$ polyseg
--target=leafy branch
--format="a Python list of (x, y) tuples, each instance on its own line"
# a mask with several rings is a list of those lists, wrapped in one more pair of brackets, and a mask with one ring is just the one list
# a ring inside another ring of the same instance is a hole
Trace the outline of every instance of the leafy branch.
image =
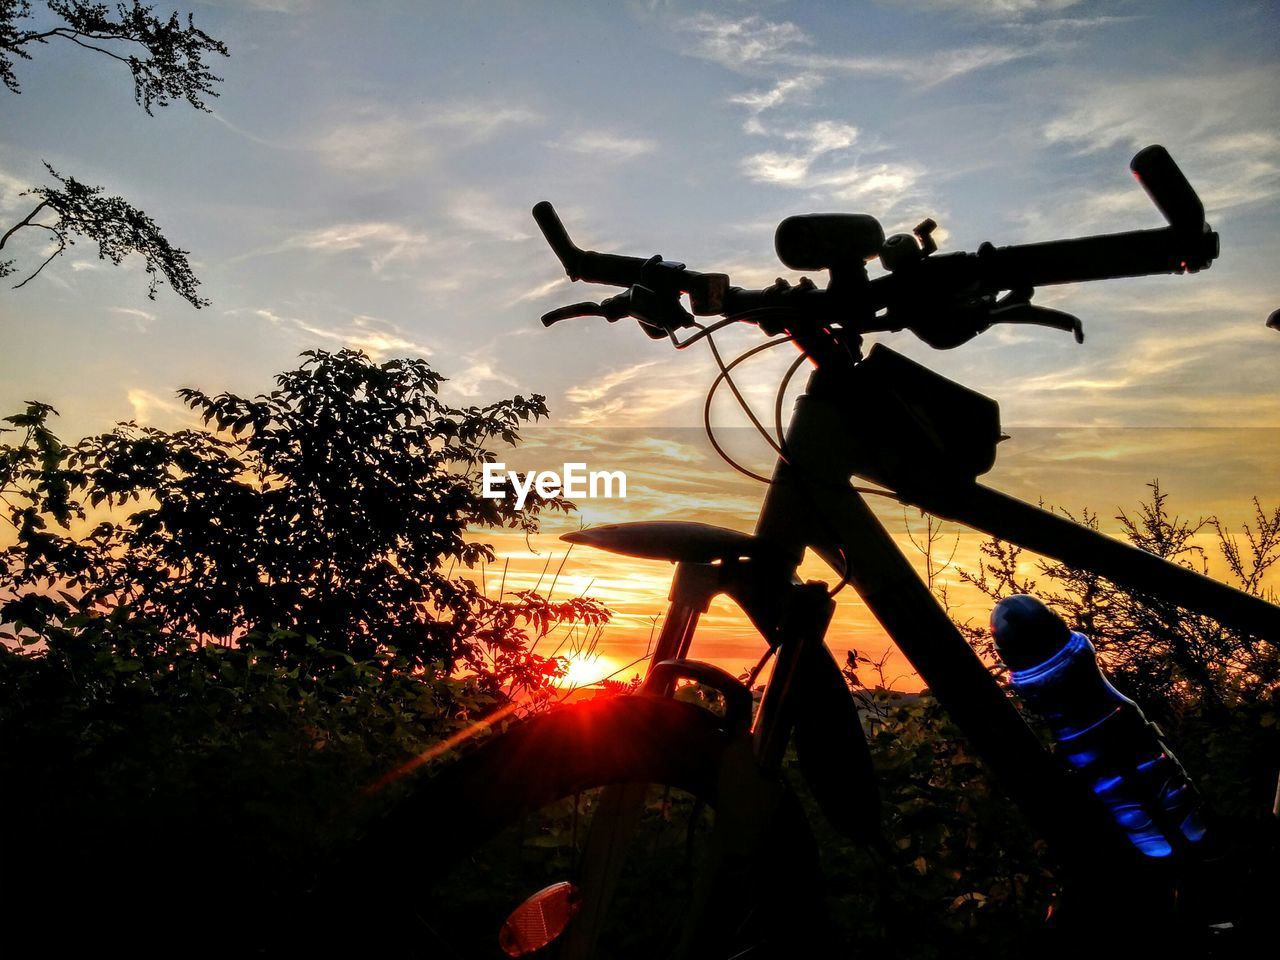
[[(48, 264), (81, 237), (97, 242), (99, 259), (108, 259), (118, 266), (131, 253), (142, 254), (148, 279), (148, 298), (154, 299), (163, 275), (175, 292), (197, 308), (208, 305), (210, 301), (197, 295), (196, 289), (200, 282), (189, 265), (187, 251), (172, 246), (149, 216), (118, 196), (103, 196), (102, 188), (83, 184), (69, 176), (64, 177), (46, 163), (46, 169), (61, 186), (38, 187), (24, 193), (41, 198), (33, 210), (0, 238), (0, 250), (19, 230), (32, 228), (49, 231), (56, 247), (41, 264), (14, 288), (20, 288), (39, 275)], [(0, 278), (16, 273), (12, 260), (0, 261)], [(50, 224), (36, 218), (47, 211), (55, 216)]]
[(174, 99), (183, 99), (196, 109), (208, 111), (203, 97), (217, 97), (214, 85), (222, 79), (211, 72), (204, 59), (207, 54), (230, 56), (225, 44), (195, 27), (192, 16), (188, 14), (185, 27), (176, 11), (166, 20), (153, 15), (152, 8), (135, 0), (129, 5), (117, 3), (114, 12), (106, 4), (90, 3), (83, 0), (48, 0), (47, 7), (65, 23), (44, 31), (20, 29), (17, 22), (32, 15), (29, 0), (0, 0), (0, 80), (14, 93), (22, 92), (13, 69), (13, 58), (30, 59), (29, 47), (59, 38), (127, 65), (133, 77), (135, 101), (150, 115), (153, 105), (166, 106)]

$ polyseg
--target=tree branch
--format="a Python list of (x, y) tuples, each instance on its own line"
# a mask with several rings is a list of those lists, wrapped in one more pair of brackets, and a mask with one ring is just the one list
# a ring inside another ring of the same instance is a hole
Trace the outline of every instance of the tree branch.
[[(66, 250), (66, 241), (54, 231), (53, 231), (58, 238), (59, 246), (34, 272), (21, 282), (15, 285), (13, 289), (19, 289), (24, 286), (33, 279), (54, 259)], [(47, 229), (54, 230), (50, 227)]]
[[(127, 65), (131, 65), (134, 58), (125, 57), (103, 48), (86, 43), (78, 38), (83, 35), (72, 32), (68, 33), (56, 29), (53, 34), (67, 39), (83, 48), (103, 54)], [(127, 39), (116, 37), (104, 37), (101, 39)]]
[(27, 217), (11, 228), (0, 239), (0, 249), (3, 249), (9, 238), (20, 229), (27, 226), (32, 225), (31, 221), (42, 209), (49, 205), (49, 201), (47, 199), (40, 202)]

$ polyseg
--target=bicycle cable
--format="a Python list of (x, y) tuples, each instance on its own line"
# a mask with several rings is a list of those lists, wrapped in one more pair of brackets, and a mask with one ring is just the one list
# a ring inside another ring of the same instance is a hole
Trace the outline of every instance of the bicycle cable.
[(786, 462), (786, 458), (782, 447), (774, 441), (738, 388), (729, 372), (740, 363), (759, 353), (778, 345), (794, 341), (794, 336), (788, 336), (768, 341), (746, 351), (734, 360), (727, 368), (712, 337), (708, 335), (706, 339), (715, 361), (721, 372), (719, 376), (709, 392), (709, 396), (713, 395), (721, 380), (727, 384), (731, 392), (757, 432), (777, 455)]

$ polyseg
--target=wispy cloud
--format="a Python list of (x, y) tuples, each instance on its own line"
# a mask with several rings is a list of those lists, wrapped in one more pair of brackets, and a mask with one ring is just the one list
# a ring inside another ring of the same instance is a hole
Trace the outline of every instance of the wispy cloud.
[(515, 389), (520, 386), (515, 379), (497, 369), (491, 361), (482, 359), (472, 353), (463, 358), (467, 365), (462, 370), (446, 372), (447, 380), (442, 390), (446, 395), (452, 393), (469, 400), (477, 398), (481, 395), (483, 386), (496, 384)]
[(907, 0), (908, 5), (940, 12), (952, 11), (997, 18), (1017, 17), (1035, 14), (1052, 14), (1078, 5), (1082, 0)]
[[(1190, 69), (1178, 75), (1133, 78), (1125, 76), (1095, 77), (1081, 84), (1068, 84), (1059, 92), (1065, 102), (1061, 113), (1042, 127), (1047, 143), (1072, 150), (1082, 157), (1119, 147), (1133, 151), (1154, 142), (1164, 143), (1200, 193), (1210, 219), (1220, 212), (1270, 202), (1280, 194), (1280, 138), (1273, 121), (1280, 106), (1280, 91), (1270, 70), (1236, 70), (1220, 74)], [(1149, 199), (1125, 179), (1125, 184), (1101, 189), (1079, 189), (1051, 197), (1044, 206), (1054, 210), (1071, 209), (1073, 225), (1081, 229), (1113, 228), (1134, 223), (1134, 218), (1152, 210)], [(1039, 207), (1028, 214), (1028, 222), (1035, 225), (1050, 215)]]
[(797, 100), (802, 100), (824, 82), (822, 77), (812, 74), (802, 74), (780, 80), (768, 89), (750, 91), (729, 97), (730, 102), (746, 107), (753, 116)]
[(1028, 57), (1038, 52), (1036, 45), (1006, 45), (986, 44), (955, 49), (930, 51), (927, 56), (913, 55), (863, 55), (847, 56), (812, 54), (800, 57), (788, 56), (785, 60), (789, 66), (798, 66), (817, 71), (894, 77), (925, 87), (943, 83), (976, 71), (997, 66)]
[(913, 162), (867, 162), (852, 151), (860, 141), (857, 127), (838, 121), (819, 120), (806, 127), (775, 131), (760, 125), (757, 132), (794, 145), (791, 149), (762, 151), (744, 158), (740, 166), (744, 175), (754, 182), (801, 190), (829, 200), (857, 204), (882, 216), (889, 216), (906, 201), (913, 199), (924, 176), (923, 166)]
[[(1129, 336), (1106, 351), (1091, 350), (1087, 360), (1032, 375), (1007, 377), (1000, 386), (999, 399), (1007, 408), (1009, 422), (1027, 424), (1062, 423), (1066, 424), (1215, 426), (1222, 425), (1280, 426), (1280, 402), (1270, 395), (1250, 395), (1248, 386), (1258, 374), (1264, 376), (1274, 332), (1264, 328), (1260, 316), (1239, 316), (1233, 304), (1231, 314), (1211, 325), (1189, 311), (1180, 315), (1178, 297), (1166, 297), (1160, 331)], [(1222, 377), (1222, 370), (1235, 370), (1238, 379)]]
[(412, 260), (426, 255), (437, 246), (429, 235), (394, 222), (370, 221), (338, 224), (299, 232), (286, 239), (274, 252), (296, 249), (326, 254), (360, 252), (368, 257), (370, 267), (376, 273), (395, 260)]
[(690, 407), (705, 394), (707, 372), (705, 364), (677, 363), (654, 360), (639, 362), (605, 372), (589, 383), (568, 388), (563, 396), (577, 408), (564, 422), (570, 425), (598, 425), (606, 423), (613, 427), (637, 426), (670, 421), (674, 411)]
[[(275, 327), (302, 339), (310, 346), (333, 344), (348, 348), (362, 350), (375, 360), (394, 354), (402, 355), (429, 356), (434, 352), (430, 347), (414, 340), (394, 323), (365, 315), (356, 315), (345, 325), (331, 326), (295, 317), (282, 316), (269, 309), (261, 308), (253, 311), (255, 315)], [(321, 344), (314, 343), (317, 338)]]
[(220, 7), (239, 8), (248, 7), (249, 9), (275, 13), (305, 13), (314, 7), (316, 0), (204, 0), (205, 3)]
[(191, 413), (185, 405), (173, 398), (165, 398), (145, 389), (136, 387), (128, 390), (127, 399), (132, 409), (132, 419), (141, 426), (158, 422), (167, 424), (191, 418)]
[(31, 188), (34, 184), (25, 182), (3, 170), (0, 170), (0, 212), (6, 212), (21, 210), (26, 212), (35, 207), (38, 202), (35, 198), (20, 196), (23, 192)]
[(507, 130), (535, 124), (542, 118), (535, 111), (511, 103), (467, 100), (423, 106), (413, 111), (393, 110), (381, 105), (361, 104), (345, 107), (343, 116), (310, 142), (308, 148), (330, 167), (354, 173), (399, 172), (426, 164), (441, 151), (483, 142)]
[(570, 282), (566, 276), (561, 276), (533, 287), (520, 293), (509, 301), (509, 305), (538, 300), (569, 286)]
[(658, 361), (650, 360), (609, 371), (589, 384), (571, 387), (566, 390), (565, 396), (570, 402), (578, 404), (590, 404), (600, 401), (616, 388), (634, 380), (643, 372), (656, 366)]
[(528, 228), (532, 221), (525, 204), (502, 203), (490, 193), (477, 190), (462, 189), (451, 193), (445, 210), (454, 224), (466, 231), (499, 241), (512, 242), (527, 240), (531, 235)]
[(789, 151), (765, 151), (743, 158), (742, 167), (745, 174), (754, 181), (788, 186), (813, 187), (811, 172), (814, 163), (827, 154), (847, 150), (857, 142), (858, 130), (854, 126), (830, 120), (820, 120), (804, 128), (784, 130), (771, 130), (758, 124), (751, 131), (760, 135), (773, 136), (798, 145), (800, 149)]
[[(823, 75), (835, 73), (889, 76), (924, 86), (945, 82), (963, 75), (1032, 55), (1039, 49), (1035, 43), (984, 44), (961, 48), (932, 50), (925, 56), (918, 53), (830, 54), (816, 48), (814, 40), (800, 27), (789, 21), (773, 22), (756, 15), (736, 18), (704, 13), (677, 21), (689, 54), (739, 72), (800, 72), (819, 81)], [(747, 106), (788, 92), (775, 90), (743, 95)]]
[(626, 135), (604, 130), (595, 130), (576, 133), (551, 143), (557, 148), (599, 159), (626, 161), (654, 152), (658, 146), (656, 141), (649, 138)]
[(800, 47), (807, 47), (813, 42), (800, 27), (790, 22), (771, 22), (757, 15), (736, 19), (705, 12), (680, 21), (679, 26), (690, 42), (688, 53), (735, 70), (756, 64), (776, 64), (782, 55)]
[(155, 313), (135, 308), (121, 307), (109, 307), (110, 312), (117, 315), (128, 319), (136, 332), (146, 332), (149, 327), (156, 322), (157, 317)]

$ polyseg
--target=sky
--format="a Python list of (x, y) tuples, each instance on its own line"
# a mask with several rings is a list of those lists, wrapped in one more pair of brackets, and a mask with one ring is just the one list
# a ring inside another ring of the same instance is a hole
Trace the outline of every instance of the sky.
[[(520, 392), (546, 394), (554, 419), (513, 462), (552, 470), (571, 446), (595, 469), (632, 469), (631, 497), (585, 504), (577, 523), (672, 515), (749, 529), (760, 492), (719, 465), (695, 431), (714, 366), (704, 350), (677, 353), (630, 327), (583, 319), (544, 330), (536, 318), (548, 308), (610, 292), (568, 283), (528, 215), (535, 201), (550, 199), (581, 246), (684, 261), (751, 287), (794, 275), (773, 256), (772, 230), (785, 215), (821, 211), (873, 213), (891, 234), (933, 216), (944, 251), (1161, 226), (1164, 222), (1126, 169), (1131, 155), (1150, 142), (1164, 143), (1197, 189), (1222, 240), (1222, 258), (1206, 273), (1044, 289), (1036, 300), (1082, 316), (1087, 338), (1082, 347), (1056, 331), (999, 329), (955, 351), (934, 352), (905, 332), (879, 339), (999, 402), (1008, 442), (990, 482), (1031, 499), (1098, 510), (1106, 526), (1159, 476), (1183, 515), (1248, 519), (1252, 495), (1275, 504), (1280, 450), (1279, 335), (1263, 322), (1280, 304), (1273, 244), (1280, 233), (1280, 16), (1271, 2), (988, 0), (636, 2), (329, 2), (325, 0), (226, 0), (180, 7), (231, 49), (209, 114), (179, 104), (144, 114), (122, 65), (54, 42), (15, 65), (22, 95), (0, 92), (0, 224), (14, 224), (33, 206), (20, 190), (46, 182), (41, 161), (143, 207), (190, 257), (212, 306), (196, 311), (165, 287), (151, 302), (139, 263), (114, 268), (82, 243), (21, 290), (0, 292), (0, 405), (7, 413), (31, 398), (54, 404), (66, 438), (107, 429), (121, 419), (171, 427), (188, 423), (174, 393), (181, 386), (257, 394), (305, 348), (360, 347), (376, 357), (424, 355), (449, 378), (448, 398), (473, 404)], [(573, 555), (564, 589), (591, 589), (623, 613), (605, 648), (624, 659), (661, 606), (667, 569)], [(743, 370), (747, 396), (768, 404), (788, 358), (783, 350)], [(555, 547), (554, 529), (532, 545), (500, 537), (499, 548), (521, 570), (539, 569)], [(746, 629), (723, 610), (711, 624), (722, 654), (748, 659)], [(884, 644), (853, 597), (841, 607), (851, 644)], [(14, 250), (20, 266), (38, 266), (42, 242), (29, 231)], [(729, 351), (760, 342), (747, 328), (722, 338)], [(730, 430), (743, 422), (726, 402), (716, 416)], [(885, 519), (903, 536), (901, 508), (888, 504)], [(767, 458), (743, 439), (743, 456), (766, 468)]]

